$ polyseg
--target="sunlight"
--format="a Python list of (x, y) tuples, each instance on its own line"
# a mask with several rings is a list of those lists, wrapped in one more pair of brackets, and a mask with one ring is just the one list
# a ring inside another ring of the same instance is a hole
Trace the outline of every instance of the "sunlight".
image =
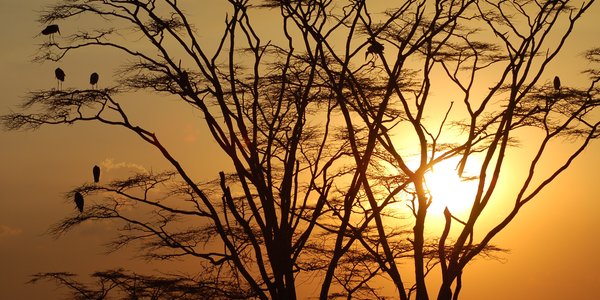
[(473, 165), (474, 161), (470, 161), (465, 170), (463, 178), (459, 177), (456, 170), (459, 158), (455, 158), (444, 161), (436, 165), (432, 171), (428, 172), (425, 176), (427, 186), (432, 198), (432, 203), (428, 210), (429, 213), (435, 215), (441, 215), (446, 207), (454, 214), (462, 214), (469, 211), (477, 190), (477, 180), (465, 180), (464, 178), (469, 176), (476, 175), (468, 167)]

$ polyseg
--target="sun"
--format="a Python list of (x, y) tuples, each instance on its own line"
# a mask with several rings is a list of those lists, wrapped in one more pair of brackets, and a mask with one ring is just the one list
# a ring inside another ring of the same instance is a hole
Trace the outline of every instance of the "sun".
[[(469, 212), (476, 194), (478, 181), (476, 180), (466, 180), (466, 176), (460, 177), (456, 169), (459, 159), (451, 159), (441, 162), (434, 166), (433, 170), (426, 173), (425, 178), (426, 183), (432, 202), (427, 212), (435, 215), (442, 214), (444, 210), (447, 206), (451, 213), (455, 215)], [(464, 175), (469, 175), (468, 169), (465, 169)]]

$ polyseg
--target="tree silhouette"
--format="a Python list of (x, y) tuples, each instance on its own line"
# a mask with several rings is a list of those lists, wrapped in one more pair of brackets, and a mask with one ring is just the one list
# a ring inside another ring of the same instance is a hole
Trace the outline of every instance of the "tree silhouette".
[[(82, 185), (66, 195), (99, 195), (81, 214), (73, 214), (50, 229), (57, 236), (88, 220), (114, 219), (123, 224), (111, 245), (113, 250), (141, 242), (147, 258), (163, 260), (187, 257), (200, 260), (202, 278), (140, 276), (121, 270), (96, 273), (101, 289), (81, 285), (67, 273), (40, 273), (32, 280), (53, 279), (71, 288), (80, 297), (105, 297), (110, 291), (129, 298), (146, 292), (160, 297), (203, 298), (199, 294), (225, 298), (296, 299), (299, 276), (318, 278), (320, 299), (339, 297), (373, 299), (386, 296), (376, 279), (383, 276), (395, 285), (399, 299), (428, 299), (432, 292), (425, 279), (432, 270), (440, 270), (443, 281), (437, 289), (437, 299), (458, 299), (466, 265), (475, 258), (505, 251), (490, 243), (542, 189), (546, 188), (598, 135), (598, 70), (590, 69), (591, 85), (579, 89), (564, 78), (558, 94), (545, 71), (563, 47), (578, 20), (594, 2), (550, 1), (406, 1), (391, 7), (378, 7), (375, 15), (366, 1), (305, 0), (301, 1), (228, 1), (223, 24), (206, 24), (188, 17), (192, 6), (174, 1), (108, 1), (60, 1), (42, 13), (40, 21), (48, 24), (75, 18), (101, 17), (106, 21), (94, 29), (62, 37), (60, 42), (43, 44), (37, 59), (59, 61), (74, 52), (97, 46), (118, 50), (130, 62), (119, 69), (117, 85), (100, 89), (41, 90), (30, 93), (20, 112), (2, 117), (7, 129), (35, 129), (43, 125), (93, 121), (126, 128), (159, 152), (174, 169), (156, 173), (138, 173), (129, 178)], [(120, 104), (135, 91), (162, 94), (185, 103), (201, 114), (205, 127), (228, 160), (213, 181), (197, 182), (152, 128), (145, 128), (129, 119), (131, 112)], [(469, 213), (462, 215), (445, 208), (440, 232), (426, 232), (429, 208), (435, 200), (427, 187), (427, 173), (448, 159), (458, 159), (457, 173), (477, 185)], [(496, 198), (508, 151), (532, 127), (542, 134), (522, 181), (513, 185), (515, 196), (511, 199)], [(549, 145), (567, 139), (578, 145), (557, 168), (549, 171), (543, 163)], [(481, 217), (492, 201), (514, 202), (513, 208), (488, 230), (480, 229)], [(264, 32), (254, 23), (264, 14), (281, 27)], [(207, 41), (200, 37), (208, 30), (220, 32), (221, 40)], [(597, 48), (586, 55), (591, 62), (600, 62)], [(467, 164), (477, 171), (466, 175)]]

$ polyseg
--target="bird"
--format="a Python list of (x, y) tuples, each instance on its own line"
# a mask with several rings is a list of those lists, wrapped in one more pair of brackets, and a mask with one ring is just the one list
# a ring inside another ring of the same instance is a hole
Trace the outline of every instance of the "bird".
[(99, 182), (100, 176), (100, 167), (96, 165), (93, 168), (93, 174), (94, 182), (97, 183)]
[(98, 73), (95, 72), (90, 75), (90, 83), (92, 86), (92, 90), (95, 86), (97, 89), (97, 82), (98, 84), (99, 77)]
[(60, 30), (58, 25), (52, 24), (53, 25), (49, 25), (44, 29), (43, 29), (41, 33), (44, 35), (48, 35), (49, 36), (49, 40), (50, 42), (54, 42), (54, 33), (57, 33), (57, 31), (60, 35)]
[(84, 201), (84, 197), (83, 196), (80, 192), (76, 192), (74, 196), (74, 200), (78, 210), (81, 212), (79, 213), (83, 212)]
[(378, 54), (382, 54), (384, 49), (384, 46), (380, 43), (376, 41), (373, 39), (370, 40), (371, 45), (367, 48), (367, 50), (365, 54), (365, 60), (369, 54), (374, 54), (372, 55)]
[(65, 78), (65, 74), (63, 70), (60, 68), (56, 68), (55, 71), (55, 76), (57, 80), (58, 86), (59, 91), (60, 89), (61, 85), (62, 87), (62, 82), (64, 82)]
[(554, 87), (554, 89), (558, 91), (559, 89), (560, 91), (561, 85), (560, 79), (557, 75), (556, 77), (555, 75), (553, 83)]
[(189, 76), (187, 72), (188, 71), (182, 71), (179, 79), (179, 83), (183, 90), (186, 91), (187, 91), (189, 84)]

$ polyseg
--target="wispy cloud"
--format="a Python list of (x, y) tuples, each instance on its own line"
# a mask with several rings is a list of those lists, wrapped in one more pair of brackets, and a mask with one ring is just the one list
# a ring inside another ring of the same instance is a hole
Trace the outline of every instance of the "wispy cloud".
[(114, 162), (114, 159), (110, 158), (109, 158), (102, 160), (101, 165), (102, 169), (106, 171), (109, 171), (117, 169), (131, 169), (145, 173), (148, 173), (148, 170), (144, 167), (140, 165), (132, 163), (126, 162)]
[(0, 238), (14, 236), (20, 235), (22, 233), (22, 229), (17, 228), (13, 228), (9, 226), (0, 224)]

